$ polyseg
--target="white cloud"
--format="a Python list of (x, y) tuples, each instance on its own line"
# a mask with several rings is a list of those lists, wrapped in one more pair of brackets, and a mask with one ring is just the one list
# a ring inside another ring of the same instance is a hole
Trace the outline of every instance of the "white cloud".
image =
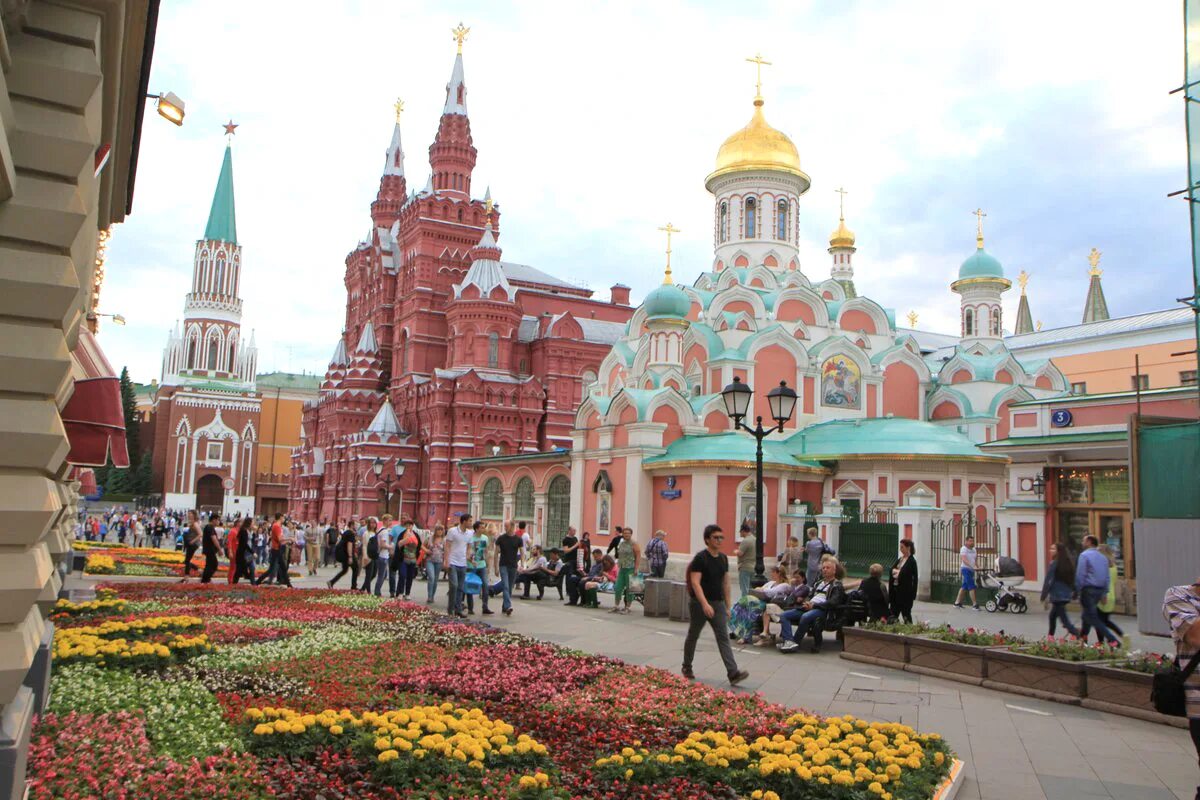
[[(946, 285), (973, 245), (972, 207), (985, 205), (1011, 271), (1037, 257), (1043, 278), (1031, 284), (1031, 299), (1053, 325), (1061, 302), (1036, 292), (1054, 285), (1079, 305), (1087, 286), (1077, 269), (1090, 245), (1132, 256), (1164, 214), (1162, 197), (1098, 196), (1092, 185), (1110, 162), (1154, 185), (1167, 170), (1183, 182), (1182, 108), (1168, 93), (1181, 74), (1181, 16), (1172, 4), (1147, 4), (1134, 15), (1117, 3), (763, 3), (747, 6), (663, 2), (464, 4), (450, 15), (436, 3), (347, 3), (319, 14), (272, 3), (212, 0), (165, 5), (160, 19), (151, 89), (177, 91), (188, 103), (187, 125), (178, 130), (148, 113), (132, 218), (115, 233), (102, 305), (129, 318), (128, 328), (105, 326), (102, 340), (115, 365), (128, 364), (139, 381), (157, 376), (165, 331), (182, 311), (195, 239), (202, 234), (224, 144), (218, 124), (231, 116), (241, 124), (233, 147), (239, 237), (245, 249), (244, 326), (256, 329), (262, 368), (322, 371), (344, 318), (343, 259), (366, 233), (397, 94), (407, 101), (403, 127), (410, 190), (422, 187), (454, 50), (449, 31), (459, 16), (473, 29), (464, 53), (473, 136), (479, 151), (475, 193), (489, 185), (504, 211), (504, 257), (590, 284), (603, 297), (614, 280), (629, 283), (637, 299), (659, 281), (664, 243), (656, 228), (669, 220), (685, 231), (676, 240), (676, 274), (686, 281), (711, 263), (711, 206), (702, 184), (721, 140), (749, 120), (754, 68), (742, 59), (760, 50), (774, 65), (763, 70), (767, 118), (796, 142), (814, 187), (802, 201), (803, 265), (810, 277), (827, 276), (826, 236), (836, 223), (836, 185), (846, 185), (848, 220), (859, 236), (858, 283), (885, 306), (920, 311), (922, 326), (956, 329), (956, 300)], [(1065, 206), (1040, 217), (1057, 238), (1042, 240), (1040, 226), (1012, 227), (1026, 216), (1028, 177), (1016, 147), (1040, 141), (1073, 153), (1095, 152), (1095, 164), (1037, 178), (1077, 190), (1095, 204), (1092, 217), (1124, 218), (1119, 242), (1094, 242), (1095, 220)], [(1078, 112), (1069, 130), (1046, 128), (1028, 112), (1049, 98)], [(1171, 240), (1159, 260), (1186, 258), (1181, 239)], [(1015, 159), (1003, 169), (991, 163), (999, 154)]]

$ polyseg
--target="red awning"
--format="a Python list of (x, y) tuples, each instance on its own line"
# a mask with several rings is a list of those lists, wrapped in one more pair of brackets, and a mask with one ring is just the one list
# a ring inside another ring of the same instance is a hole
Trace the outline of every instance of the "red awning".
[(79, 494), (85, 497), (98, 494), (98, 487), (94, 471), (89, 468), (84, 468), (76, 467), (76, 479), (80, 481), (80, 485)]
[(70, 445), (67, 461), (73, 465), (104, 466), (110, 458), (115, 466), (124, 468), (130, 465), (126, 444), (124, 418), (120, 392), (120, 383), (92, 333), (85, 327), (81, 332), (77, 346), (72, 353), (76, 376), (74, 393), (61, 415)]

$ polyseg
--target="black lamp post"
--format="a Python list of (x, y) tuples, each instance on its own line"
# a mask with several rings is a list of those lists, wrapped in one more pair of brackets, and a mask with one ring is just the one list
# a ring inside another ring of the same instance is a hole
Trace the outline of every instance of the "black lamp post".
[(391, 484), (399, 479), (403, 475), (404, 469), (404, 465), (400, 459), (396, 459), (393, 474), (382, 475), (387, 462), (381, 457), (377, 457), (372, 464), (372, 469), (377, 479), (382, 479), (385, 483), (385, 508), (383, 513), (390, 513)]
[(766, 429), (762, 425), (762, 416), (756, 417), (756, 428), (749, 427), (744, 421), (749, 409), (753, 391), (750, 387), (742, 383), (739, 377), (735, 377), (732, 383), (721, 392), (728, 416), (733, 420), (735, 428), (740, 428), (752, 434), (756, 440), (756, 481), (755, 485), (756, 499), (755, 529), (756, 546), (755, 573), (750, 584), (757, 589), (766, 582), (764, 566), (763, 454), (762, 442), (771, 433), (777, 431), (782, 432), (784, 424), (792, 418), (797, 400), (797, 393), (786, 385), (786, 381), (780, 381), (779, 386), (769, 392), (767, 397), (772, 418), (776, 424)]

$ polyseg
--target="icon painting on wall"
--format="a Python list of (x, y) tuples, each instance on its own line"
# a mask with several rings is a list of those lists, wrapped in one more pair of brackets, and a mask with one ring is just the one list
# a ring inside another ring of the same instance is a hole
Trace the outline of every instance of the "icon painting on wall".
[(826, 406), (854, 409), (861, 409), (861, 372), (859, 366), (852, 360), (841, 354), (828, 359), (823, 363), (821, 387), (822, 403)]

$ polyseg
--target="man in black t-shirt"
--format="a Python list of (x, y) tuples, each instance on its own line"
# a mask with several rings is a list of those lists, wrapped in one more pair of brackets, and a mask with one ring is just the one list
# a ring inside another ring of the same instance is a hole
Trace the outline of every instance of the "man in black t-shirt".
[(501, 583), (503, 595), (502, 612), (506, 615), (512, 615), (512, 592), (516, 583), (521, 554), (524, 546), (524, 541), (522, 536), (514, 530), (512, 521), (507, 521), (504, 532), (496, 538), (495, 547), (497, 554), (498, 571)]
[(205, 564), (200, 583), (210, 583), (218, 567), (218, 553), (220, 549), (220, 543), (217, 531), (213, 521), (212, 515), (210, 515), (207, 524), (203, 527), (202, 546), (202, 551), (205, 558)]
[(730, 683), (735, 685), (748, 678), (749, 672), (739, 669), (734, 658), (727, 627), (727, 617), (729, 605), (728, 572), (728, 557), (720, 550), (725, 535), (719, 526), (711, 524), (704, 529), (703, 536), (706, 548), (695, 555), (687, 569), (687, 582), (689, 594), (689, 627), (684, 646), (682, 673), (685, 678), (694, 679), (692, 666), (699, 635), (706, 623), (712, 628)]

